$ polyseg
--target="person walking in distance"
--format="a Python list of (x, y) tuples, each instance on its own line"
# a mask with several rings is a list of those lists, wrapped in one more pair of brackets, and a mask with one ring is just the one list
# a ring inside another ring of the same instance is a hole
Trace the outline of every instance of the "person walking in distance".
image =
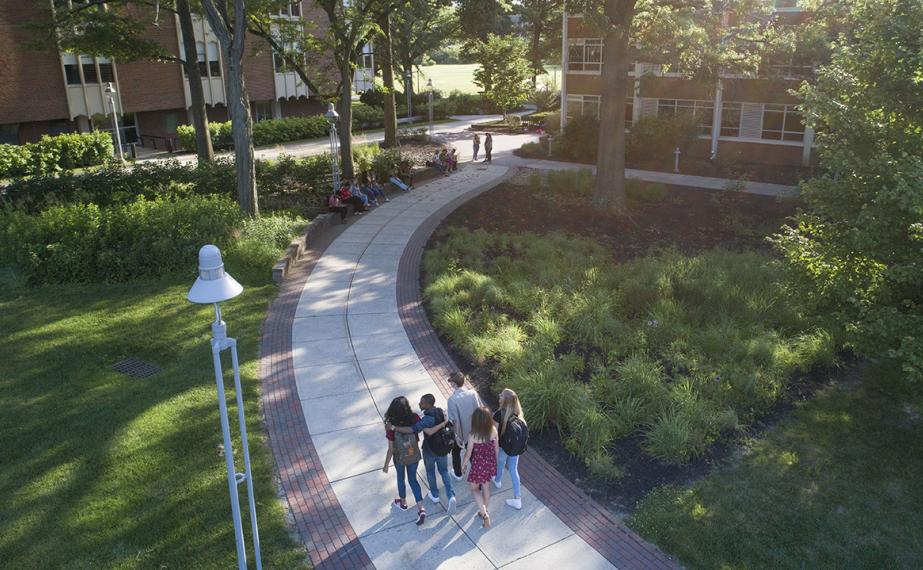
[(475, 132), (473, 139), (473, 162), (476, 162), (478, 159), (478, 155), (480, 148), (481, 143), (480, 136)]
[(490, 495), (490, 481), (496, 472), (496, 464), (498, 453), (498, 435), (488, 408), (483, 406), (476, 409), (472, 415), (471, 422), (471, 432), (469, 433), (464, 462), (466, 466), (470, 463), (468, 470), (468, 480), (471, 492), (478, 507), (478, 516), (482, 517), (482, 528), (490, 528), (490, 516), (488, 510)]
[(485, 162), (492, 162), (492, 158), (493, 140), (491, 133), (486, 133), (484, 142), (485, 158)]
[(406, 499), (405, 475), (408, 481), (414, 496), (418, 510), (417, 526), (422, 525), (425, 520), (426, 514), (421, 488), (416, 475), (421, 454), (417, 439), (417, 435), (412, 433), (408, 434), (392, 431), (391, 426), (408, 427), (413, 425), (420, 420), (419, 416), (413, 412), (406, 397), (400, 396), (393, 399), (384, 417), (388, 447), (382, 471), (387, 474), (393, 457), (397, 478), (398, 497), (394, 501), (391, 507), (404, 511), (408, 510)]
[(447, 497), (447, 511), (450, 515), (455, 512), (456, 506), (455, 493), (448, 473), (447, 462), (447, 457), (454, 445), (454, 433), (451, 426), (445, 430), (447, 424), (446, 415), (442, 409), (435, 406), (435, 397), (431, 394), (424, 394), (419, 403), (424, 416), (411, 427), (393, 427), (394, 431), (409, 434), (424, 432), (424, 439), (421, 447), (428, 483), (430, 490), (427, 496), (432, 503), (439, 503), (439, 489), (436, 473), (437, 467), (444, 485)]
[(453, 372), (449, 378), (449, 384), (456, 386), (453, 394), (448, 398), (447, 405), (448, 418), (454, 427), (456, 445), (452, 449), (453, 475), (457, 481), (463, 478), (462, 451), (466, 446), (471, 427), (471, 419), (474, 411), (483, 405), (476, 391), (465, 386), (467, 377), (462, 372)]
[(520, 455), (526, 450), (529, 435), (527, 426), (518, 396), (513, 390), (507, 388), (500, 393), (498, 410), (493, 414), (493, 420), (499, 434), (499, 442), (498, 459), (495, 476), (492, 481), (499, 490), (502, 486), (502, 476), (505, 467), (509, 471), (513, 487), (513, 498), (505, 501), (508, 506), (518, 510), (522, 508), (520, 479), (518, 471), (518, 463)]

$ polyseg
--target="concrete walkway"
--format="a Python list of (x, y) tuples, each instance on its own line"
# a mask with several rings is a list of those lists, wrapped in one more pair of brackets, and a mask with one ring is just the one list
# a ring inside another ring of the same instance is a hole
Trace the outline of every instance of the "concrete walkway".
[[(297, 390), (308, 431), (335, 496), (372, 564), (378, 568), (514, 568), (561, 567), (587, 569), (615, 567), (524, 488), (522, 511), (506, 507), (504, 500), (512, 496), (509, 476), (505, 473), (502, 490), (494, 492), (491, 500), (492, 528), (483, 531), (465, 481), (455, 483), (458, 509), (452, 516), (445, 512), (446, 493), (440, 489), (441, 504), (426, 503), (428, 518), (422, 527), (415, 526), (415, 509), (397, 513), (390, 507), (396, 492), (394, 469), (385, 475), (381, 469), (386, 449), (382, 416), (394, 396), (405, 395), (415, 407), (422, 393), (434, 393), (439, 407), (445, 407), (444, 396), (414, 350), (400, 318), (397, 301), (398, 269), (402, 254), (418, 227), (436, 212), (462, 195), (479, 192), (498, 183), (508, 170), (505, 166), (468, 166), (449, 178), (439, 178), (362, 216), (329, 245), (315, 265), (303, 287), (291, 331), (291, 351)], [(426, 478), (421, 462), (417, 477), (426, 495)], [(408, 488), (408, 503), (414, 500)]]

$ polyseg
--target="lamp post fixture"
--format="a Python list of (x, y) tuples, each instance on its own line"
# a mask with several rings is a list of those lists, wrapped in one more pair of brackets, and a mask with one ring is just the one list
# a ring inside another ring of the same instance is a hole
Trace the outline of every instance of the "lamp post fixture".
[(331, 163), (333, 186), (333, 193), (337, 192), (340, 184), (338, 160), (339, 154), (339, 142), (337, 130), (337, 125), (339, 116), (333, 103), (328, 103), (328, 112), (324, 115), (330, 125), (330, 145)]
[[(204, 245), (199, 252), (199, 276), (187, 294), (187, 300), (199, 304), (210, 304), (214, 306), (215, 320), (212, 324), (211, 346), (224, 448), (225, 458), (239, 569), (247, 569), (247, 563), (237, 485), (246, 482), (255, 559), (257, 570), (262, 570), (259, 536), (245, 418), (236, 339), (227, 337), (226, 323), (222, 320), (220, 303), (236, 297), (243, 291), (243, 287), (232, 277), (225, 272), (220, 250), (214, 245)], [(244, 469), (243, 473), (236, 472), (229, 423), (221, 355), (225, 349), (230, 349)]]
[(429, 113), (429, 136), (433, 137), (434, 133), (433, 118), (433, 86), (431, 78), (427, 82), (428, 97)]
[(124, 162), (124, 158), (122, 149), (120, 132), (114, 98), (116, 91), (111, 82), (108, 82), (105, 91), (110, 105), (112, 116), (112, 120), (116, 140), (116, 144), (118, 155), (120, 162)]
[(412, 71), (407, 71), (405, 75), (405, 88), (406, 92), (407, 104), (407, 111), (408, 123), (412, 123), (412, 89), (413, 85), (412, 78)]

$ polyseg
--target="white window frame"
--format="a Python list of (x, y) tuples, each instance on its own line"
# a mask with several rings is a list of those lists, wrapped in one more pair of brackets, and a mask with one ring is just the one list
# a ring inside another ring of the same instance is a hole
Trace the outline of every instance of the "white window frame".
[[(761, 140), (767, 140), (777, 142), (782, 142), (795, 143), (799, 145), (803, 145), (806, 127), (800, 131), (786, 130), (789, 115), (794, 115), (801, 116), (803, 125), (803, 114), (796, 109), (796, 105), (786, 104), (775, 104), (763, 103), (761, 122)], [(782, 113), (782, 129), (767, 129), (765, 123), (767, 110), (773, 113)], [(767, 133), (779, 133), (779, 138), (773, 138), (764, 136)], [(786, 139), (787, 134), (800, 137)]]
[[(657, 116), (660, 116), (661, 107), (673, 107), (673, 117), (676, 117), (680, 108), (691, 110), (691, 116), (695, 119), (699, 110), (711, 110), (711, 117), (707, 124), (696, 123), (699, 137), (711, 138), (714, 118), (714, 100), (665, 99), (658, 99), (657, 106)], [(665, 105), (664, 102), (672, 101), (674, 105)]]
[[(603, 58), (603, 42), (602, 38), (576, 38), (568, 40), (567, 68), (567, 72), (573, 74), (599, 75), (601, 73)], [(587, 46), (596, 47), (599, 51), (599, 62), (587, 62)], [(581, 69), (574, 69), (575, 62), (571, 55), (571, 51), (576, 48), (580, 49), (581, 59), (575, 63), (581, 67)], [(592, 69), (587, 69), (588, 65)]]
[[(568, 116), (579, 116), (584, 114), (584, 108), (588, 101), (596, 104), (596, 116), (597, 120), (601, 111), (601, 95), (567, 94), (567, 100)], [(626, 119), (625, 124), (626, 131), (633, 125), (633, 121), (634, 97), (626, 97), (626, 111), (631, 108), (631, 113), (628, 113), (631, 118)], [(571, 108), (577, 108), (581, 112), (571, 112)]]

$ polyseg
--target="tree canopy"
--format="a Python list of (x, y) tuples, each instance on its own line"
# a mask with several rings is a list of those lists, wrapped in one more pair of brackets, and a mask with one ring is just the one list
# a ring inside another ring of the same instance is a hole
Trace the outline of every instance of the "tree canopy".
[(484, 90), (484, 96), (502, 109), (505, 117), (508, 110), (524, 103), (529, 95), (527, 79), (530, 75), (530, 66), (526, 57), (527, 47), (525, 40), (517, 36), (501, 36), (490, 34), (485, 42), (478, 43), (475, 50), (475, 58), (479, 66), (474, 73), (474, 82)]

